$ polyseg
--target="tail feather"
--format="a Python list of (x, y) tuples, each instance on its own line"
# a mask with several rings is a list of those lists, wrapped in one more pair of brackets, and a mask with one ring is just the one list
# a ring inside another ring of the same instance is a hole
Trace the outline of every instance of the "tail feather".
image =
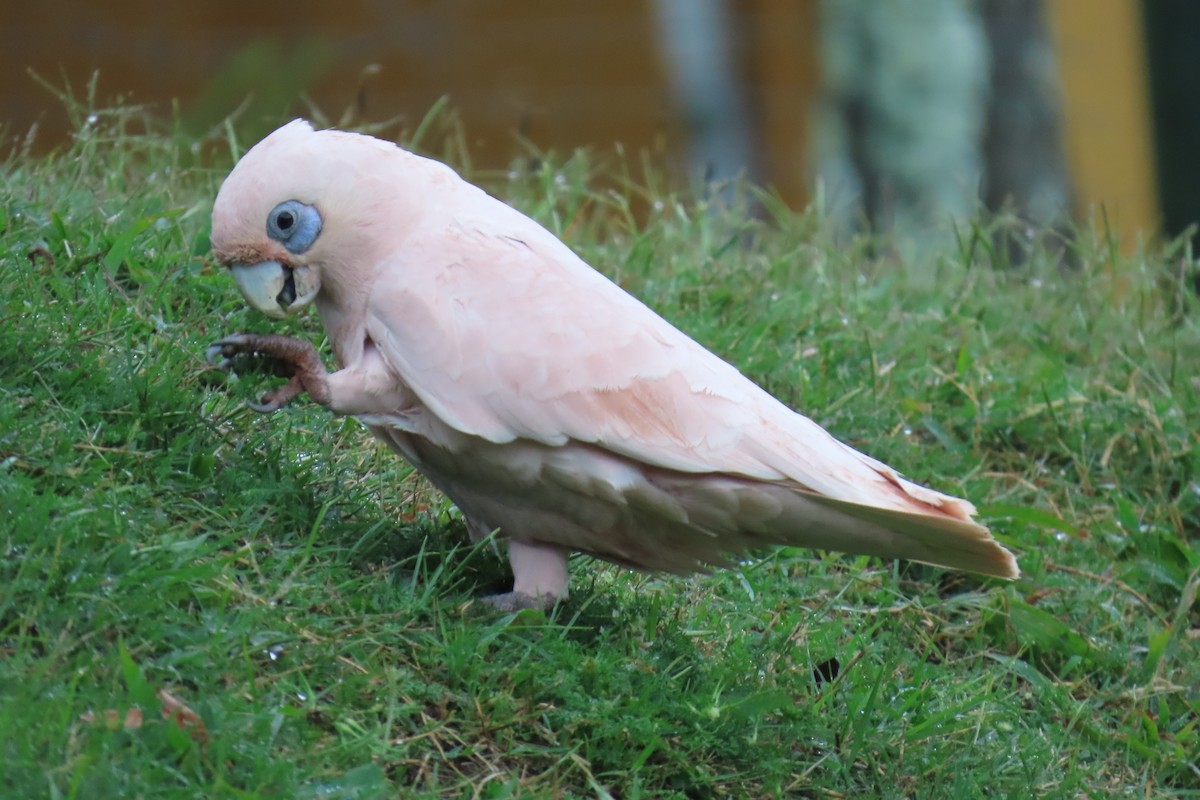
[[(896, 550), (891, 555), (934, 565), (1008, 579), (1015, 579), (1021, 574), (1014, 555), (997, 542), (987, 528), (969, 519), (962, 519), (946, 515), (901, 511), (867, 506), (816, 495), (808, 495), (811, 499), (873, 527), (877, 526), (895, 535), (888, 541), (888, 549)], [(850, 535), (844, 546), (847, 551), (854, 553), (857, 537)], [(868, 536), (864, 541), (869, 545), (876, 541)]]
[[(727, 556), (772, 545), (795, 546), (914, 561), (1008, 579), (1020, 576), (1014, 556), (994, 539), (988, 529), (968, 517), (969, 504), (953, 505), (949, 496), (937, 495), (947, 510), (924, 503), (912, 503), (904, 510), (832, 498), (785, 481), (763, 481), (725, 476), (697, 477), (661, 474), (644, 485), (635, 505), (647, 516), (636, 528), (656, 529), (655, 545), (642, 554), (641, 568), (682, 572), (723, 562)], [(600, 553), (602, 548), (588, 547), (589, 552)]]

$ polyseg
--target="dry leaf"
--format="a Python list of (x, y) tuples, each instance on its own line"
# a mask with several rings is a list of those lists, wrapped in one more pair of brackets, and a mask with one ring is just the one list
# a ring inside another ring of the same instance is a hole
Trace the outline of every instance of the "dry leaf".
[(205, 744), (210, 740), (207, 729), (201, 717), (189, 707), (173, 695), (164, 689), (160, 689), (157, 696), (162, 704), (161, 714), (165, 720), (173, 720), (178, 727), (188, 732), (195, 741)]
[[(133, 730), (141, 728), (143, 723), (143, 715), (141, 709), (137, 707), (131, 707), (125, 714), (123, 720), (119, 711), (114, 709), (106, 709), (103, 713), (103, 723), (106, 728), (114, 731), (122, 727), (126, 730)], [(86, 724), (95, 724), (98, 720), (97, 715), (92, 711), (86, 711), (78, 717), (79, 721)]]

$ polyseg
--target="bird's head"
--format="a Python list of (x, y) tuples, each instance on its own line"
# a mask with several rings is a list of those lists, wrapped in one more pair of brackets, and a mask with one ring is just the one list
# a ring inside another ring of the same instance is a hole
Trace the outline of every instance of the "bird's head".
[(364, 135), (334, 131), (316, 131), (304, 120), (296, 120), (271, 133), (243, 156), (219, 189), (212, 215), (212, 247), (218, 262), (228, 267), (249, 304), (272, 318), (282, 318), (307, 306), (322, 293), (337, 295), (366, 280), (372, 264), (379, 261), (378, 245), (387, 237), (374, 236), (371, 228), (394, 215), (380, 213), (380, 205), (397, 205), (392, 177), (398, 159), (412, 157), (392, 144)]

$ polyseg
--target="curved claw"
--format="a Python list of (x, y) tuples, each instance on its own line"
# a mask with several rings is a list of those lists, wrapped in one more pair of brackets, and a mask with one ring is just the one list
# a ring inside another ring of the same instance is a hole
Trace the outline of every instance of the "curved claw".
[(258, 403), (247, 402), (246, 405), (261, 414), (269, 414), (273, 411), (278, 411), (290, 402), (297, 395), (304, 390), (304, 383), (298, 375), (293, 375), (292, 379), (278, 388), (265, 393)]
[(281, 409), (286, 405), (286, 401), (280, 402), (275, 399), (265, 403), (258, 403), (251, 401), (246, 401), (246, 406), (252, 410), (259, 413), (271, 413)]
[(206, 351), (206, 362), (210, 365), (222, 370), (228, 370), (232, 363), (232, 359), (226, 354), (222, 348), (214, 344), (209, 346)]
[(206, 361), (221, 369), (227, 369), (232, 363), (232, 357), (240, 353), (240, 346), (245, 343), (246, 337), (242, 334), (233, 334), (210, 344), (206, 349)]
[(259, 413), (270, 413), (282, 409), (296, 396), (303, 391), (303, 384), (299, 376), (294, 376), (284, 385), (263, 395), (259, 403), (247, 401), (247, 406)]

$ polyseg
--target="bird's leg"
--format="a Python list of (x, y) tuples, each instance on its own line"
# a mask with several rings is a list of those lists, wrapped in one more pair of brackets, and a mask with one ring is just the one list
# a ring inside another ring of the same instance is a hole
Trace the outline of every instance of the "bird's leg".
[(283, 370), (282, 374), (291, 376), (286, 384), (263, 395), (260, 402), (247, 404), (254, 410), (265, 413), (280, 409), (301, 392), (307, 392), (314, 401), (326, 406), (330, 404), (330, 392), (328, 384), (328, 374), (315, 348), (310, 342), (290, 336), (276, 335), (234, 334), (209, 345), (207, 352), (208, 361), (223, 369), (228, 368), (235, 356), (246, 354), (266, 356), (275, 360)]
[(568, 551), (559, 547), (543, 544), (532, 544), (510, 539), (509, 544), (509, 559), (515, 580), (512, 592), (486, 597), (485, 602), (502, 611), (515, 611), (528, 608), (547, 610), (568, 595)]

